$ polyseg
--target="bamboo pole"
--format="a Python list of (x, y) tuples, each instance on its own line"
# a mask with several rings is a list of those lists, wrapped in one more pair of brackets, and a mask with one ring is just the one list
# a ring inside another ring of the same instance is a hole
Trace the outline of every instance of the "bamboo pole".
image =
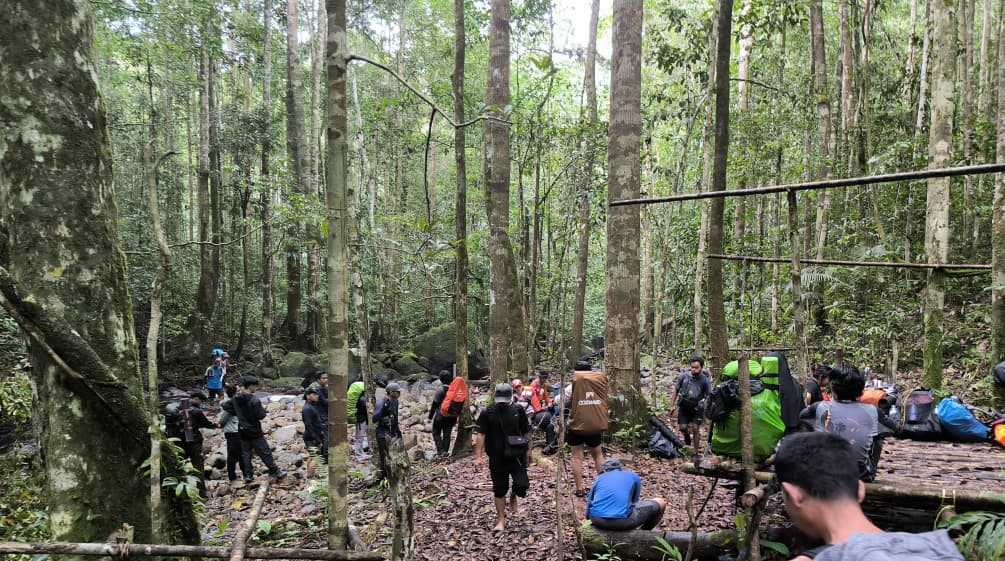
[(231, 553), (229, 557), (230, 561), (242, 561), (245, 555), (248, 540), (252, 534), (255, 528), (267, 495), (270, 484), (267, 478), (261, 485), (257, 493), (248, 517), (235, 536)]
[[(991, 270), (991, 264), (941, 264), (859, 261), (800, 259), (801, 264), (846, 266), (879, 267), (915, 269), (975, 270)], [(715, 254), (707, 254), (706, 257), (710, 259), (774, 263), (790, 263), (790, 258), (781, 258)]]
[[(145, 544), (71, 543), (36, 543), (0, 542), (0, 554), (22, 554), (33, 555), (38, 554), (119, 557), (122, 548), (128, 557), (141, 556), (170, 556), (203, 557), (219, 559), (229, 559), (232, 548), (212, 546)], [(335, 561), (384, 561), (383, 555), (377, 552), (360, 552), (338, 551), (323, 549), (275, 548), (258, 548), (254, 547), (245, 549), (245, 557), (252, 559), (285, 559)]]
[(1005, 172), (1005, 163), (994, 163), (959, 167), (921, 170), (850, 178), (846, 178), (753, 188), (703, 192), (690, 194), (684, 194), (661, 197), (619, 200), (610, 202), (609, 207), (635, 205), (642, 205), (691, 200), (736, 197), (794, 191), (827, 189), (832, 188), (918, 180), (932, 178), (987, 174)]

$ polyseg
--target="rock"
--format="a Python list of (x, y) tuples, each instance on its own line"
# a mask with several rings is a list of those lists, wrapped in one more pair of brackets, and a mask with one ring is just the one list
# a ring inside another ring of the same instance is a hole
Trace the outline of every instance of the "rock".
[[(455, 360), (456, 325), (451, 322), (436, 327), (414, 338), (409, 344), (409, 348), (416, 355), (428, 360), (428, 371), (435, 374), (444, 369), (449, 369)], [(469, 330), (467, 339), (469, 350), (468, 354), (469, 376), (473, 379), (484, 378), (488, 373), (488, 365), (484, 355), (479, 351), (474, 343), (475, 339)]]
[(396, 361), (393, 365), (394, 369), (406, 378), (421, 373), (428, 374), (425, 370), (415, 359), (408, 356), (403, 356)]
[(293, 466), (299, 467), (303, 462), (303, 458), (299, 454), (289, 453), (291, 452), (286, 452), (278, 455), (277, 459), (280, 465)]
[(281, 411), (285, 409), (285, 405), (280, 402), (271, 402), (265, 405), (266, 411), (271, 412)]
[(301, 387), (302, 378), (290, 377), (281, 377), (270, 382), (269, 386), (275, 389), (291, 392), (302, 392), (303, 390), (302, 385)]
[(284, 377), (302, 378), (309, 374), (313, 374), (318, 368), (318, 364), (314, 362), (313, 357), (300, 352), (291, 352), (284, 356), (278, 366), (280, 375)]
[(275, 430), (272, 434), (272, 440), (277, 443), (290, 442), (298, 435), (298, 427), (295, 425), (287, 425)]
[(269, 367), (261, 367), (259, 376), (265, 379), (274, 380), (279, 377), (279, 370), (275, 368)]
[(226, 459), (225, 455), (221, 454), (214, 454), (209, 460), (208, 464), (217, 469), (222, 469), (226, 467)]
[(428, 381), (433, 378), (432, 374), (424, 371), (410, 375), (405, 378), (411, 383), (420, 383)]
[(317, 509), (317, 507), (313, 504), (307, 504), (300, 509), (300, 513), (305, 514), (310, 514), (314, 513)]
[(379, 387), (385, 387), (392, 380), (400, 377), (400, 373), (394, 369), (376, 365), (373, 368), (373, 376), (375, 384)]
[(436, 455), (435, 451), (426, 450), (423, 455), (425, 460), (428, 461), (432, 461), (436, 456)]

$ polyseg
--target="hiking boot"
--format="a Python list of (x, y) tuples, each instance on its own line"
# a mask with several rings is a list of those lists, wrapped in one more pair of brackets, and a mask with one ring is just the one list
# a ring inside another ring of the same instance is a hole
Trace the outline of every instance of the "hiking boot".
[(287, 471), (284, 470), (280, 470), (275, 474), (271, 476), (275, 478), (278, 480), (280, 480), (284, 478), (288, 475)]

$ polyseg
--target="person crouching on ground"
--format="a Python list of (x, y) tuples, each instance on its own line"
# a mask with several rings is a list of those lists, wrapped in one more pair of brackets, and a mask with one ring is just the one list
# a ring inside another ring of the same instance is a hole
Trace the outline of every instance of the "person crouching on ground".
[[(506, 512), (506, 496), (510, 488), (510, 478), (512, 478), (512, 492), (509, 499), (509, 508), (515, 514), (518, 510), (518, 497), (525, 497), (530, 485), (527, 469), (529, 451), (525, 438), (530, 429), (528, 418), (523, 409), (512, 405), (513, 391), (511, 385), (506, 383), (496, 385), (494, 396), (494, 403), (482, 411), (477, 420), (475, 427), (475, 461), (479, 469), (484, 468), (484, 456), (488, 455), (497, 521), (492, 531), (501, 531), (505, 528)], [(522, 448), (510, 444), (514, 437), (524, 436), (524, 444)]]
[(808, 537), (821, 541), (825, 544), (795, 557), (794, 561), (963, 561), (962, 557), (945, 530), (916, 534), (896, 532), (885, 533), (866, 517), (860, 505), (865, 495), (865, 485), (859, 480), (857, 455), (851, 444), (840, 436), (822, 432), (796, 433), (786, 437), (780, 443), (773, 466), (782, 489), (785, 508), (793, 522)]
[(587, 504), (586, 515), (593, 525), (601, 529), (620, 531), (626, 531), (641, 528), (651, 530), (659, 524), (666, 506), (665, 499), (655, 498), (640, 501), (641, 479), (637, 474), (623, 469), (619, 458), (606, 459), (602, 466), (603, 473), (597, 477), (590, 490)]

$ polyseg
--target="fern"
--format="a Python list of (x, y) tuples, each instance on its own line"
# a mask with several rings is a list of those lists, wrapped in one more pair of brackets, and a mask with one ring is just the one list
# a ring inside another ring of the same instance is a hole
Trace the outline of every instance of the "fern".
[(943, 528), (950, 530), (968, 528), (958, 544), (958, 549), (965, 558), (980, 561), (998, 561), (1005, 553), (1005, 513), (977, 512), (969, 512), (954, 516), (940, 524)]

